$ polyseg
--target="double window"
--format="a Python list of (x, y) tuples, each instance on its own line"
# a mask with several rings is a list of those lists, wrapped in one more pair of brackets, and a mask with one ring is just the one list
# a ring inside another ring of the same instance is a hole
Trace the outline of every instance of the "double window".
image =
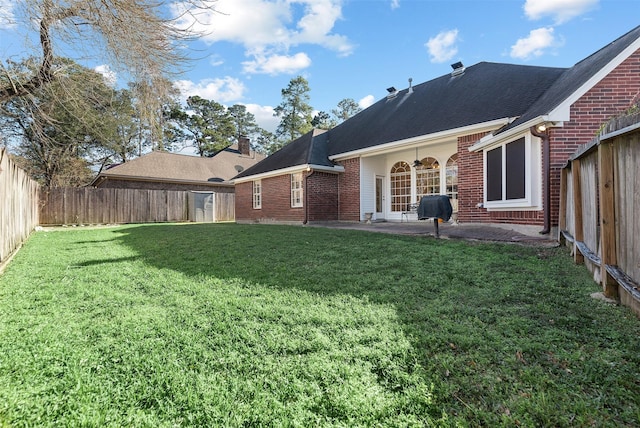
[(539, 193), (538, 189), (540, 181), (540, 144), (526, 135), (517, 139), (489, 149), (485, 150), (485, 207), (489, 209), (503, 209), (534, 208), (539, 205)]

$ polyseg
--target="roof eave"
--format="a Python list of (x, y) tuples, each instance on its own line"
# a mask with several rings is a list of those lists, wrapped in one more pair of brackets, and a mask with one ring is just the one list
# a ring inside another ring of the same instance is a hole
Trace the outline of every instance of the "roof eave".
[(258, 180), (272, 177), (304, 171), (313, 171), (311, 170), (333, 173), (341, 173), (345, 171), (344, 167), (340, 165), (331, 166), (310, 164), (304, 164), (290, 167), (247, 176), (231, 180), (231, 184), (237, 184), (245, 182)]
[(525, 122), (524, 122), (504, 132), (497, 134), (498, 135), (489, 134), (479, 140), (474, 144), (468, 148), (469, 152), (477, 152), (511, 139), (517, 136), (527, 132), (532, 128), (540, 124), (546, 124), (547, 128), (564, 127), (564, 121), (560, 116), (546, 115), (542, 115)]
[(159, 182), (163, 183), (184, 184), (206, 185), (211, 186), (218, 186), (229, 187), (233, 185), (227, 180), (218, 182), (182, 179), (172, 179), (157, 177), (149, 177), (125, 175), (109, 174), (101, 174), (94, 179), (90, 185), (93, 186), (95, 182), (100, 182), (105, 180), (112, 179), (128, 181)]
[(403, 149), (421, 144), (434, 144), (442, 141), (449, 140), (454, 137), (462, 136), (477, 133), (486, 132), (500, 128), (509, 123), (513, 118), (501, 118), (494, 120), (485, 122), (447, 130), (430, 134), (422, 135), (401, 140), (394, 141), (372, 147), (337, 154), (328, 157), (332, 161), (358, 157), (376, 155), (394, 151), (399, 149)]

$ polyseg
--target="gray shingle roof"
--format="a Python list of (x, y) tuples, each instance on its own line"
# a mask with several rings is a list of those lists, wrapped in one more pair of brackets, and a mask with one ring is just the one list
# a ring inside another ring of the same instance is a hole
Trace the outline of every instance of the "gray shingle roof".
[(538, 67), (481, 62), (466, 69), (463, 75), (453, 77), (449, 74), (415, 86), (410, 95), (408, 89), (402, 90), (392, 99), (385, 98), (329, 131), (330, 146), (330, 155), (334, 155), (375, 146), (386, 143), (510, 117), (515, 117), (524, 113), (553, 83), (566, 70), (561, 68)]
[(564, 101), (625, 49), (640, 37), (640, 25), (618, 39), (568, 69), (482, 62), (466, 68), (464, 74), (454, 77), (448, 74), (398, 92), (395, 97), (386, 97), (334, 128), (323, 134), (312, 132), (297, 139), (255, 166), (236, 176), (240, 178), (303, 164), (332, 165), (328, 157), (379, 146), (383, 144), (508, 118), (517, 118), (505, 130), (550, 112)]
[(315, 129), (298, 138), (271, 155), (261, 162), (237, 175), (235, 178), (240, 178), (248, 176), (260, 174), (271, 171), (302, 165), (334, 166), (328, 158), (327, 131)]
[(226, 182), (237, 174), (239, 168), (246, 169), (254, 165), (264, 158), (264, 156), (251, 151), (252, 156), (242, 156), (238, 150), (236, 143), (216, 153), (212, 158), (178, 154), (161, 151), (155, 151), (137, 158), (102, 171), (99, 177), (117, 177), (121, 178), (154, 180), (166, 182), (176, 181), (205, 182)]

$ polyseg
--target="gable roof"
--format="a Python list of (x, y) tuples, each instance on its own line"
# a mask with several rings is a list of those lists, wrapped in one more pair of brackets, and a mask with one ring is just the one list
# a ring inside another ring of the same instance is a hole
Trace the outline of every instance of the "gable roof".
[(240, 171), (247, 169), (266, 157), (252, 151), (250, 156), (240, 154), (236, 143), (218, 152), (212, 157), (203, 157), (179, 154), (161, 151), (154, 151), (132, 160), (107, 169), (101, 172), (91, 184), (92, 185), (105, 178), (168, 182), (175, 182), (226, 183)]
[(259, 163), (238, 174), (235, 179), (262, 174), (267, 172), (300, 166), (308, 166), (334, 168), (334, 164), (328, 159), (327, 131), (318, 129), (313, 130), (291, 142)]

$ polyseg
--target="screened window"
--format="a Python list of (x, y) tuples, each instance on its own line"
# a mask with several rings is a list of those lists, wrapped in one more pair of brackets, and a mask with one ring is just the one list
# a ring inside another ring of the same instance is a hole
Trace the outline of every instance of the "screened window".
[(291, 207), (303, 207), (303, 176), (302, 172), (298, 173), (291, 174)]
[(446, 193), (450, 198), (451, 204), (454, 212), (458, 212), (458, 155), (454, 153), (448, 160), (446, 166)]
[(417, 202), (424, 196), (429, 195), (436, 195), (440, 194), (440, 166), (437, 160), (432, 157), (428, 157), (421, 160), (422, 165), (416, 166), (416, 190)]
[(488, 202), (495, 201), (503, 201), (521, 199), (526, 197), (525, 161), (526, 155), (525, 137), (522, 138), (493, 149), (486, 152), (486, 193)]
[(252, 194), (253, 206), (254, 209), (261, 209), (261, 180), (255, 180), (257, 181), (253, 181), (253, 190)]
[(401, 212), (405, 211), (411, 199), (411, 168), (408, 163), (401, 161), (396, 163), (392, 166), (390, 174), (391, 206), (391, 210), (394, 212)]

